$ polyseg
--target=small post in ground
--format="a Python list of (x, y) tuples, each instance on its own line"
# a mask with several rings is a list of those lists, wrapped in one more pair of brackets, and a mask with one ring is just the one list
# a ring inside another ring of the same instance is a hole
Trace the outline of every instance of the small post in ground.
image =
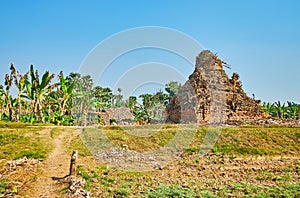
[(70, 166), (70, 171), (69, 175), (72, 176), (76, 176), (76, 164), (78, 155), (78, 151), (76, 150), (74, 151), (73, 152), (71, 157)]

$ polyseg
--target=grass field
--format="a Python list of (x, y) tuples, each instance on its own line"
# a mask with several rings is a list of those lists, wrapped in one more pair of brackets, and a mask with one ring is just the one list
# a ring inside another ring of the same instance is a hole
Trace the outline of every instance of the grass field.
[(42, 134), (40, 134), (41, 128), (23, 128), (19, 126), (16, 129), (14, 126), (10, 126), (10, 128), (0, 128), (0, 159), (9, 159), (7, 160), (22, 158), (20, 157), (26, 156), (29, 158), (41, 159), (42, 160), (46, 159), (47, 155), (52, 149), (51, 141), (50, 137), (45, 136)]
[[(97, 161), (92, 156), (93, 150), (88, 150), (86, 145), (82, 143), (82, 135), (71, 136), (75, 129), (71, 128), (52, 128), (49, 133), (43, 133), (44, 129), (40, 128), (27, 128), (23, 126), (1, 125), (0, 132), (0, 154), (3, 168), (5, 161), (19, 158), (23, 156), (45, 160), (54, 147), (52, 140), (60, 136), (60, 132), (65, 134), (63, 141), (67, 153), (71, 153), (75, 149), (79, 151), (78, 175), (86, 180), (84, 188), (91, 192), (91, 197), (233, 197), (300, 197), (300, 181), (300, 128), (250, 126), (244, 127), (223, 127), (217, 142), (205, 156), (199, 155), (201, 144), (209, 128), (198, 128), (190, 145), (182, 154), (180, 158), (161, 168), (146, 172), (120, 170)], [(99, 144), (97, 133), (102, 133), (112, 142), (121, 147), (127, 145), (129, 150), (140, 152), (150, 151), (166, 145), (175, 135), (179, 125), (154, 125), (145, 127), (133, 128), (127, 127), (105, 127), (97, 129), (95, 133), (88, 133), (90, 129), (86, 129), (81, 133), (91, 135), (84, 138), (86, 143)], [(12, 195), (22, 197), (28, 195), (28, 191), (22, 189), (34, 184), (34, 180), (23, 186), (13, 185), (13, 178), (6, 175), (0, 175), (0, 195), (8, 192)], [(60, 182), (55, 189), (60, 197), (64, 197), (66, 190), (66, 185)], [(39, 171), (35, 171), (34, 177), (39, 177)], [(185, 130), (189, 130), (188, 126), (179, 126)], [(32, 172), (23, 171), (22, 174), (32, 174)], [(18, 190), (14, 190), (15, 186)]]

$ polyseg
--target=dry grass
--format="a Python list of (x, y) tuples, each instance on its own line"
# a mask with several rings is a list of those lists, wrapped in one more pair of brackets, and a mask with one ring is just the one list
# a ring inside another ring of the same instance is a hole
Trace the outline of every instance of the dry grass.
[(50, 151), (52, 147), (51, 140), (50, 136), (45, 136), (40, 134), (41, 128), (0, 128), (0, 158), (9, 160), (16, 159), (26, 156), (29, 158), (41, 159), (42, 160), (46, 159), (47, 155)]
[[(217, 141), (212, 151), (226, 154), (230, 154), (244, 156), (279, 156), (283, 155), (300, 156), (300, 128), (296, 127), (292, 128), (284, 127), (226, 127), (221, 130), (219, 137), (216, 135)], [(121, 128), (117, 126), (111, 127), (106, 127), (95, 129), (85, 129), (84, 136), (82, 136), (86, 144), (94, 145), (95, 148), (105, 141), (109, 140), (120, 147), (127, 145), (129, 149), (141, 152), (154, 150), (167, 144), (175, 135), (178, 130), (178, 125), (157, 125), (159, 126), (135, 127), (123, 127)], [(203, 140), (208, 131), (208, 128), (201, 127), (198, 128), (194, 138), (187, 150), (187, 152), (197, 152), (201, 150)], [(180, 130), (184, 130), (194, 132), (187, 126), (181, 126)], [(103, 135), (109, 139), (103, 140)], [(210, 133), (214, 134), (214, 131), (210, 129)], [(77, 143), (79, 147), (80, 142)]]
[[(143, 127), (103, 127), (96, 130), (86, 128), (80, 136), (71, 136), (73, 129), (53, 129), (50, 134), (42, 134), (39, 128), (31, 129), (23, 128), (19, 129), (11, 128), (0, 128), (1, 140), (1, 153), (3, 158), (12, 159), (18, 156), (18, 148), (25, 148), (34, 153), (37, 148), (51, 148), (46, 146), (51, 140), (51, 136), (56, 137), (62, 131), (68, 134), (63, 141), (69, 146), (68, 151), (79, 150), (79, 163), (78, 174), (86, 180), (86, 189), (92, 191), (92, 197), (227, 197), (231, 196), (238, 197), (250, 196), (265, 197), (299, 197), (300, 180), (300, 128), (274, 127), (227, 127), (223, 128), (218, 140), (208, 155), (200, 156), (198, 152), (201, 148), (201, 144), (208, 130), (207, 128), (198, 128), (193, 141), (181, 158), (160, 169), (147, 172), (134, 172), (116, 169), (105, 165), (100, 162), (96, 163), (92, 156), (93, 150), (88, 150), (82, 140), (97, 148), (102, 141), (111, 141), (122, 148), (125, 143), (131, 149), (141, 152), (152, 150), (165, 145), (174, 137), (179, 125), (156, 125)], [(7, 187), (6, 185), (13, 182), (3, 178), (0, 181), (0, 192)], [(33, 181), (38, 177), (38, 170), (23, 178)], [(27, 141), (35, 142), (40, 147), (28, 147)], [(187, 131), (191, 129), (187, 126), (179, 126)]]

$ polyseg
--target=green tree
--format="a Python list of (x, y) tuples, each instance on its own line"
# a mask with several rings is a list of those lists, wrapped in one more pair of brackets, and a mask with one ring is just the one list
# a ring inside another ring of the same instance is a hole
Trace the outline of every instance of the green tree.
[(5, 79), (4, 86), (5, 84), (5, 89), (3, 89), (4, 101), (4, 108), (5, 114), (10, 121), (13, 119), (13, 112), (12, 99), (10, 94), (10, 90), (12, 86), (13, 81), (13, 77), (12, 74), (7, 74), (5, 75)]
[(299, 115), (300, 109), (299, 105), (294, 102), (291, 102), (289, 101), (287, 102), (288, 106), (286, 107), (287, 109), (286, 111), (289, 118), (295, 119), (299, 119)]
[(146, 111), (148, 111), (152, 104), (153, 100), (152, 101), (153, 97), (151, 94), (142, 94), (138, 97), (141, 98), (142, 98), (143, 106), (144, 106)]
[(126, 106), (126, 102), (123, 100), (122, 89), (120, 88), (117, 89), (118, 93), (119, 94), (113, 95), (112, 99), (112, 103), (113, 107), (124, 107)]
[(93, 88), (93, 94), (95, 98), (95, 107), (100, 111), (104, 108), (111, 107), (112, 95), (113, 97), (112, 90), (109, 88), (104, 88), (100, 86), (97, 86)]
[(11, 74), (14, 80), (14, 83), (17, 88), (18, 93), (17, 95), (16, 106), (15, 117), (15, 121), (17, 122), (19, 121), (22, 114), (22, 100), (21, 100), (23, 92), (25, 89), (25, 83), (28, 77), (28, 71), (25, 75), (21, 75), (15, 68), (13, 64), (11, 64), (10, 71), (11, 69)]
[(165, 93), (161, 92), (163, 91), (159, 91), (152, 97), (154, 97), (154, 101), (157, 103), (159, 103), (165, 106), (167, 106), (169, 101), (169, 95)]
[(136, 121), (142, 124), (143, 123), (148, 123), (149, 121), (149, 116), (148, 112), (143, 105), (138, 104), (138, 105), (135, 106), (134, 111), (134, 117), (135, 121)]
[(168, 106), (169, 100), (169, 94), (164, 93), (161, 91), (159, 91), (152, 96), (151, 106), (151, 110), (149, 111), (150, 119), (152, 120), (159, 121), (163, 121), (165, 117), (165, 111), (167, 104)]
[(169, 94), (171, 96), (173, 96), (177, 94), (178, 92), (179, 86), (178, 82), (174, 81), (173, 81), (169, 82), (169, 83), (164, 86), (166, 86), (165, 89)]
[(130, 96), (128, 99), (128, 106), (131, 112), (133, 113), (135, 108), (137, 104), (137, 97), (135, 96)]
[(262, 107), (263, 111), (267, 112), (270, 116), (274, 117), (276, 116), (276, 112), (274, 104), (268, 102), (267, 104), (265, 101), (262, 105)]
[(74, 84), (69, 77), (65, 77), (62, 71), (61, 71), (58, 76), (58, 82), (53, 85), (57, 88), (56, 91), (52, 91), (46, 96), (44, 101), (45, 105), (45, 110), (46, 108), (48, 110), (43, 112), (47, 115), (46, 120), (47, 121), (56, 124), (61, 125), (59, 124), (68, 125), (72, 125), (73, 118), (72, 113), (72, 98), (74, 91)]
[(5, 107), (4, 103), (4, 100), (5, 92), (2, 85), (0, 85), (0, 120), (1, 122), (4, 111), (4, 105)]
[(286, 110), (285, 103), (281, 104), (281, 102), (279, 101), (277, 102), (275, 102), (274, 105), (276, 114), (278, 118), (282, 119), (284, 118), (286, 114)]
[[(71, 104), (69, 102), (71, 99), (74, 92), (74, 84), (76, 84), (69, 79), (70, 78), (65, 78), (63, 72), (61, 71), (58, 77), (59, 78), (59, 82), (56, 84), (58, 88), (57, 91), (59, 98), (58, 102), (59, 106), (60, 116), (64, 115), (70, 108)], [(69, 103), (69, 107), (68, 105)]]
[(138, 97), (142, 99), (142, 106), (138, 106), (138, 110), (136, 115), (139, 122), (140, 121), (149, 122), (150, 120), (150, 114), (149, 114), (151, 106), (153, 105), (153, 96), (150, 94), (142, 94)]
[(87, 126), (88, 123), (91, 122), (92, 118), (90, 116), (89, 112), (92, 110), (94, 101), (93, 100), (92, 87), (93, 89), (93, 81), (90, 75), (82, 76), (80, 74), (76, 73), (71, 73), (69, 76), (70, 82), (75, 84), (74, 85), (74, 93), (72, 99), (72, 113), (76, 115), (74, 115), (76, 119), (76, 124), (79, 125)]
[(25, 82), (26, 88), (26, 98), (32, 101), (33, 103), (33, 113), (36, 117), (36, 122), (40, 121), (39, 120), (39, 118), (42, 123), (45, 123), (45, 120), (43, 112), (43, 101), (45, 98), (47, 94), (48, 94), (54, 89), (55, 85), (52, 85), (51, 82), (53, 79), (55, 75), (50, 73), (49, 71), (46, 71), (43, 75), (41, 79), (39, 78), (39, 74), (38, 70), (34, 70), (33, 64), (32, 66), (31, 64), (29, 73), (30, 75), (30, 80), (26, 80)]

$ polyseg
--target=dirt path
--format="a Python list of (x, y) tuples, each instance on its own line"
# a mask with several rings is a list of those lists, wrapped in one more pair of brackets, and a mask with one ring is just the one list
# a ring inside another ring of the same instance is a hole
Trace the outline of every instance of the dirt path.
[[(120, 194), (125, 192), (129, 196), (134, 196), (138, 197), (146, 194), (146, 192), (155, 190), (160, 184), (169, 185), (176, 185), (190, 188), (196, 192), (207, 191), (215, 192), (223, 189), (233, 191), (237, 196), (240, 190), (242, 194), (248, 191), (248, 183), (251, 188), (256, 188), (268, 192), (267, 189), (279, 186), (281, 188), (287, 188), (286, 184), (295, 186), (297, 187), (299, 180), (300, 160), (299, 155), (267, 156), (239, 156), (219, 155), (211, 152), (202, 158), (197, 152), (191, 153), (184, 152), (181, 157), (164, 167), (156, 169), (150, 172), (143, 172), (141, 173), (122, 171), (112, 168), (90, 154), (79, 155), (77, 165), (86, 173), (92, 173), (88, 181), (89, 189), (91, 197), (120, 197)], [(7, 193), (4, 197), (40, 197), (44, 198), (49, 197), (74, 197), (74, 193), (66, 193), (69, 186), (68, 179), (63, 179), (69, 172), (69, 167), (71, 152), (70, 147), (76, 148), (81, 152), (85, 153), (81, 146), (76, 144), (82, 129), (65, 127), (60, 129), (46, 128), (42, 130), (33, 131), (25, 135), (34, 138), (41, 137), (45, 139), (45, 144), (52, 143), (53, 149), (45, 161), (32, 160), (38, 163), (21, 165), (10, 171), (5, 172), (9, 181), (8, 189), (13, 189), (16, 185), (17, 193)], [(237, 184), (247, 184), (246, 187), (238, 187)], [(78, 179), (83, 179), (79, 175)], [(74, 145), (71, 143), (76, 140)]]
[[(79, 131), (74, 129), (70, 134), (64, 130), (60, 133), (58, 137), (53, 138), (53, 142), (54, 148), (47, 159), (44, 161), (42, 166), (43, 170), (43, 175), (37, 179), (30, 191), (31, 197), (37, 197), (42, 198), (51, 197), (62, 197), (61, 190), (62, 192), (64, 187), (63, 182), (65, 177), (69, 174), (70, 156), (67, 150), (69, 144), (73, 138), (75, 138)], [(52, 129), (48, 128), (43, 131), (43, 133), (50, 133)]]

